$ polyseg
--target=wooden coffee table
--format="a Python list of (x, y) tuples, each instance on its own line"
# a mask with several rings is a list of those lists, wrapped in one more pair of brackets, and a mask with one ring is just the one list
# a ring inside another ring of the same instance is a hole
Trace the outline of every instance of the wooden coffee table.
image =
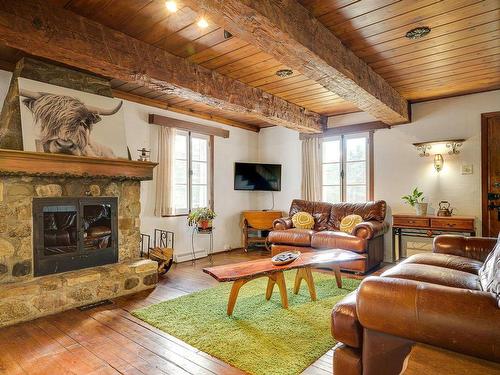
[(229, 298), (227, 309), (227, 315), (232, 315), (240, 288), (246, 283), (260, 277), (268, 277), (268, 282), (265, 296), (268, 301), (270, 299), (275, 285), (278, 285), (283, 308), (288, 308), (288, 301), (284, 276), (283, 272), (288, 270), (297, 269), (297, 273), (295, 279), (293, 292), (297, 295), (302, 279), (306, 281), (312, 301), (316, 301), (316, 293), (313, 279), (311, 269), (323, 266), (332, 266), (336, 278), (337, 286), (341, 289), (342, 283), (340, 269), (340, 265), (347, 262), (364, 259), (364, 256), (355, 253), (350, 251), (339, 249), (330, 249), (317, 252), (312, 252), (302, 253), (296, 260), (289, 264), (281, 266), (274, 266), (270, 258), (250, 261), (233, 264), (204, 268), (203, 271), (213, 277), (220, 282), (233, 282)]

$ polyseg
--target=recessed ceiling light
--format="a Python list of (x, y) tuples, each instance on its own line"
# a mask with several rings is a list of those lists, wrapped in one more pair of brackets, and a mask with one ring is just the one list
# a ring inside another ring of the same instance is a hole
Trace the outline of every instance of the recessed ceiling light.
[(165, 4), (168, 11), (173, 13), (177, 11), (178, 10), (176, 2), (172, 0), (169, 0), (168, 2), (167, 0)]
[(208, 21), (204, 18), (203, 17), (198, 20), (197, 24), (200, 28), (204, 28), (203, 29), (208, 27), (209, 26)]
[(417, 27), (407, 32), (405, 36), (409, 39), (419, 39), (427, 35), (431, 32), (431, 28), (427, 26), (423, 26), (421, 27)]
[(280, 77), (288, 77), (292, 75), (293, 73), (294, 72), (290, 69), (283, 69), (276, 71), (276, 73), (275, 74)]

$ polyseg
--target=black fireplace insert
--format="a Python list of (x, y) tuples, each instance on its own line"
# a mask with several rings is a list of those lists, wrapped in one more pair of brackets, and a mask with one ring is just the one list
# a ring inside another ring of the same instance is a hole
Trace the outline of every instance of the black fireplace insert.
[(34, 264), (34, 276), (41, 276), (102, 265), (116, 263), (118, 259), (117, 198), (113, 197), (104, 198), (100, 197), (70, 198), (63, 197), (59, 198), (33, 198)]

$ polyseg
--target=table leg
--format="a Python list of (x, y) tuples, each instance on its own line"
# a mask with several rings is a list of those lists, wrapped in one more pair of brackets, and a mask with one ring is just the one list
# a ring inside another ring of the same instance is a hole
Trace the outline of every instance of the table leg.
[(229, 297), (229, 299), (227, 309), (227, 315), (230, 316), (232, 315), (238, 295), (240, 288), (248, 281), (246, 280), (237, 280), (233, 282), (233, 283)]
[(270, 276), (269, 275), (268, 282), (266, 292), (266, 300), (268, 300), (271, 298), (273, 291), (275, 283), (275, 279), (274, 279)]
[(336, 281), (338, 288), (342, 288), (342, 282), (340, 269), (340, 265), (338, 264), (334, 264), (333, 266), (333, 270), (335, 274)]
[(305, 269), (301, 268), (299, 270), (298, 268), (295, 278), (293, 292), (294, 294), (298, 294), (300, 287), (301, 282), (305, 277), (304, 270)]
[(396, 260), (396, 228), (393, 228), (392, 231), (392, 262), (394, 263)]
[(278, 286), (280, 292), (282, 307), (286, 309), (287, 307), (288, 309), (288, 301), (287, 294), (286, 285), (283, 272), (278, 272), (274, 274), (275, 278), (275, 282)]
[(307, 267), (303, 269), (305, 276), (306, 283), (307, 283), (310, 295), (312, 301), (316, 301), (317, 299), (315, 287), (311, 268)]
[(402, 230), (400, 227), (398, 230), (398, 256), (397, 260), (400, 260), (402, 256)]

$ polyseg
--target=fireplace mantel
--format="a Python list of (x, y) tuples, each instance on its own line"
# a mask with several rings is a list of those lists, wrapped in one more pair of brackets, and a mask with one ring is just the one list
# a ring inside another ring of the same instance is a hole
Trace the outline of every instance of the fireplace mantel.
[(68, 177), (83, 178), (87, 177), (104, 178), (109, 178), (117, 180), (152, 180), (153, 176), (153, 170), (158, 163), (148, 162), (132, 161), (120, 159), (106, 159), (90, 157), (85, 157), (57, 154), (29, 152), (14, 150), (0, 149), (0, 176), (27, 176), (50, 177)]

